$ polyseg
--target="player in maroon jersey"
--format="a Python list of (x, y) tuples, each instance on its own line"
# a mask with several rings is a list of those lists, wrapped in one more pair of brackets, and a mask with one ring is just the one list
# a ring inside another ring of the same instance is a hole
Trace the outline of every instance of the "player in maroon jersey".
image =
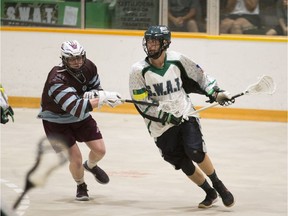
[[(106, 151), (104, 142), (100, 131), (96, 122), (89, 113), (96, 107), (100, 108), (104, 104), (114, 107), (122, 103), (120, 93), (114, 92), (104, 91), (100, 84), (100, 80), (96, 65), (86, 57), (86, 53), (83, 47), (76, 40), (63, 42), (61, 48), (61, 53), (62, 63), (58, 66), (54, 66), (48, 75), (43, 91), (41, 101), (41, 109), (38, 117), (42, 119), (44, 129), (48, 138), (58, 137), (65, 141), (69, 148), (69, 168), (73, 178), (77, 184), (77, 189), (76, 200), (85, 201), (89, 200), (88, 190), (84, 180), (84, 169), (92, 173), (100, 184), (105, 184), (109, 182), (109, 176), (98, 166), (98, 162), (104, 157)], [(88, 159), (82, 166), (82, 155), (77, 142), (85, 142), (90, 149)]]

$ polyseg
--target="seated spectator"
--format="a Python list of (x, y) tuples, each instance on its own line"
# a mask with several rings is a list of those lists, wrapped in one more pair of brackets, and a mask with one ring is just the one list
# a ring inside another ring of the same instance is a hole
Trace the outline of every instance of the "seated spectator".
[(227, 0), (226, 4), (224, 7), (224, 14), (222, 18), (221, 16), (220, 29), (220, 33), (226, 33), (237, 34), (241, 34), (245, 33), (245, 31), (253, 29), (256, 29), (261, 27), (261, 20), (259, 14), (259, 4), (258, 0)]
[(198, 19), (201, 15), (201, 7), (198, 0), (168, 0), (168, 15), (169, 29), (173, 31), (188, 32), (199, 32), (199, 25), (197, 22)]
[(277, 2), (276, 9), (276, 13), (279, 24), (275, 26), (266, 32), (266, 35), (287, 35), (288, 30), (287, 27), (287, 14), (288, 4), (288, 0), (278, 0)]

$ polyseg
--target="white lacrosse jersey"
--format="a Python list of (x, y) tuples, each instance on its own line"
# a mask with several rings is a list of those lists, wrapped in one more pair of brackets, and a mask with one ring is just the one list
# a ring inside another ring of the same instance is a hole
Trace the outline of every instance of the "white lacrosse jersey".
[(9, 106), (8, 101), (8, 97), (6, 93), (5, 92), (4, 87), (3, 89), (2, 84), (0, 84), (0, 106), (4, 109), (2, 110), (6, 110)]
[[(171, 113), (177, 117), (181, 116), (188, 117), (191, 112), (195, 111), (194, 107), (188, 94), (191, 93), (196, 93), (208, 96), (213, 92), (213, 87), (217, 85), (216, 80), (204, 72), (201, 67), (182, 54), (174, 51), (167, 51), (164, 64), (162, 68), (157, 68), (150, 64), (148, 58), (133, 64), (129, 77), (129, 86), (131, 98), (138, 101), (156, 102), (160, 102), (160, 104), (166, 101), (171, 104)], [(139, 105), (135, 105), (135, 106), (140, 115), (143, 117), (149, 132), (152, 137), (159, 137), (174, 124), (162, 124), (161, 119), (164, 111), (155, 106)]]

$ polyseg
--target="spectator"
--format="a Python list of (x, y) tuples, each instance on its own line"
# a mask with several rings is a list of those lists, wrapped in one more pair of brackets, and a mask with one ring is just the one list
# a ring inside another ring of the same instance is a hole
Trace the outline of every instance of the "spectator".
[(249, 30), (253, 29), (257, 29), (261, 27), (261, 20), (259, 14), (259, 1), (257, 0), (227, 0), (223, 10), (224, 14), (222, 18), (221, 17), (220, 28), (220, 33), (224, 33), (238, 34), (242, 34)]
[(169, 28), (174, 31), (195, 32), (199, 32), (199, 17), (201, 17), (201, 7), (198, 0), (169, 0), (168, 3), (169, 10), (168, 11), (168, 16)]
[(276, 13), (278, 21), (278, 25), (275, 26), (266, 32), (266, 35), (287, 35), (288, 30), (287, 27), (287, 14), (288, 0), (278, 0), (277, 2), (276, 9)]

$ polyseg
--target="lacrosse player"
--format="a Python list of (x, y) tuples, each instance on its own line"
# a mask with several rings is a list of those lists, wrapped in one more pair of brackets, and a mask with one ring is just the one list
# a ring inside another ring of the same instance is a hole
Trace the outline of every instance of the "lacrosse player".
[(14, 120), (14, 112), (12, 108), (9, 104), (8, 101), (8, 97), (1, 83), (0, 86), (0, 99), (1, 115), (1, 124), (6, 124), (9, 120), (9, 115), (11, 118), (13, 122)]
[[(198, 65), (182, 54), (174, 51), (167, 51), (171, 42), (171, 34), (168, 27), (159, 25), (161, 26), (150, 26), (144, 34), (143, 43), (143, 48), (147, 56), (145, 59), (133, 64), (129, 77), (129, 86), (132, 99), (140, 101), (153, 102), (159, 102), (159, 107), (144, 105), (134, 105), (143, 118), (150, 134), (153, 138), (162, 155), (163, 159), (173, 165), (176, 170), (182, 170), (187, 176), (192, 181), (205, 191), (206, 195), (205, 199), (199, 204), (198, 208), (209, 208), (217, 200), (218, 192), (225, 206), (230, 208), (234, 203), (234, 198), (232, 194), (217, 176), (215, 169), (207, 153), (198, 117), (188, 115), (195, 110), (188, 93), (197, 93), (205, 95), (210, 98), (211, 103), (215, 101), (222, 105), (228, 105), (234, 102), (227, 91), (221, 90), (217, 85), (216, 80), (204, 72)], [(201, 171), (205, 173), (212, 182), (212, 188), (210, 185)]]
[[(85, 201), (89, 200), (88, 192), (84, 179), (84, 169), (92, 173), (100, 184), (105, 184), (109, 182), (109, 176), (98, 166), (98, 162), (105, 156), (105, 145), (100, 131), (96, 122), (89, 113), (95, 108), (101, 108), (104, 103), (115, 108), (120, 102), (121, 97), (119, 93), (115, 92), (104, 91), (100, 84), (100, 80), (96, 65), (86, 57), (86, 53), (83, 47), (76, 40), (63, 42), (61, 46), (61, 55), (62, 63), (58, 66), (53, 67), (48, 76), (43, 90), (41, 104), (41, 109), (38, 117), (42, 119), (45, 132), (48, 138), (57, 137), (61, 137), (67, 144), (69, 148), (69, 168), (73, 178), (77, 184), (77, 189), (76, 200)], [(85, 142), (90, 149), (88, 160), (82, 165), (82, 156), (76, 141), (81, 142)]]

